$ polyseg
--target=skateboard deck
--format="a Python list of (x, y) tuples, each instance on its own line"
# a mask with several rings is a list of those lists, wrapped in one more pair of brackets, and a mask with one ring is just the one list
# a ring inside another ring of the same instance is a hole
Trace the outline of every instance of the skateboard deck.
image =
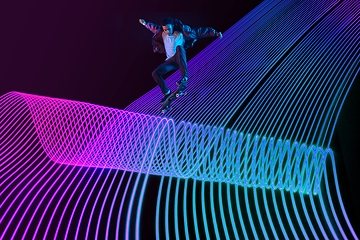
[(185, 89), (180, 85), (170, 96), (165, 102), (164, 102), (159, 110), (160, 111), (163, 113), (167, 112), (173, 109), (171, 106), (171, 103), (177, 99), (179, 97), (183, 95), (187, 95), (187, 92), (183, 91)]

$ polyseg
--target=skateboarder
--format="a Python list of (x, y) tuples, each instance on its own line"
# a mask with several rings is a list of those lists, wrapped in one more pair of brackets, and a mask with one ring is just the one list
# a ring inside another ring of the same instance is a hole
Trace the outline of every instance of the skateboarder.
[(167, 17), (162, 20), (161, 26), (147, 22), (143, 19), (139, 19), (139, 22), (154, 33), (152, 39), (153, 51), (166, 54), (165, 62), (158, 66), (152, 73), (154, 79), (161, 89), (164, 96), (161, 101), (162, 104), (170, 97), (171, 93), (166, 84), (162, 76), (164, 74), (172, 70), (180, 69), (182, 79), (176, 83), (183, 90), (187, 87), (188, 73), (186, 55), (185, 49), (192, 47), (198, 39), (208, 37), (217, 37), (222, 38), (222, 33), (216, 31), (212, 28), (208, 27), (203, 27), (191, 29), (188, 25), (183, 25), (180, 20)]

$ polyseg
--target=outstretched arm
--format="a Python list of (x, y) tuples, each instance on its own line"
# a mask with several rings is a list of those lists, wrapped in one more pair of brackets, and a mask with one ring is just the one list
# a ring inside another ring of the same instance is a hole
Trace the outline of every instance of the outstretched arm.
[(201, 39), (199, 38), (212, 37), (217, 37), (222, 38), (222, 33), (220, 32), (215, 31), (213, 28), (209, 27), (199, 27), (201, 28), (197, 28), (193, 29), (193, 31), (196, 35), (196, 38)]
[(161, 26), (148, 22), (144, 22), (146, 21), (143, 19), (139, 19), (139, 22), (148, 29), (152, 32), (155, 33), (159, 28), (160, 30)]

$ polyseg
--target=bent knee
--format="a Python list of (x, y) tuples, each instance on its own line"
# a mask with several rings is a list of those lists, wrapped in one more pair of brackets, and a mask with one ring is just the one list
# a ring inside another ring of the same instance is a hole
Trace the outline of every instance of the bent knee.
[(156, 69), (152, 72), (152, 76), (155, 77), (153, 76), (157, 76), (161, 75), (159, 71)]

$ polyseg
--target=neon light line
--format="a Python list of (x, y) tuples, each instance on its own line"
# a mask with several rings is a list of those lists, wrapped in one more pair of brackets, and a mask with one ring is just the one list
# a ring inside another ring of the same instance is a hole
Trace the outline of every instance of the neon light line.
[[(204, 208), (202, 208), (202, 213), (204, 228), (206, 236), (206, 239), (210, 239), (210, 237), (207, 221), (206, 213), (206, 209)], [(205, 183), (206, 182), (202, 181), (201, 186), (201, 198), (202, 206), (205, 206)]]
[(179, 191), (180, 183), (180, 179), (177, 179), (176, 189), (175, 193), (175, 197), (174, 212), (174, 223), (175, 233), (176, 239), (180, 239), (179, 233), (179, 229), (178, 218), (179, 218), (178, 209)]
[[(188, 92), (197, 94), (174, 103), (175, 110), (164, 116), (159, 116), (157, 102), (161, 95), (159, 88), (155, 88), (122, 110), (99, 106), (93, 104), (15, 92), (11, 92), (0, 97), (0, 228), (4, 229), (0, 238), (33, 238), (60, 237), (61, 231), (66, 229), (64, 238), (69, 238), (72, 230), (76, 229), (75, 238), (112, 238), (138, 239), (143, 236), (142, 223), (150, 218), (141, 213), (150, 198), (157, 197), (154, 236), (158, 239), (184, 236), (188, 239), (231, 237), (248, 239), (253, 237), (276, 238), (320, 238), (358, 239), (345, 210), (338, 183), (335, 159), (330, 144), (339, 114), (351, 86), (359, 72), (360, 2), (353, 0), (295, 0), (288, 1), (266, 0), (223, 34), (223, 38), (215, 40), (187, 64), (190, 74)], [(153, 174), (161, 177), (157, 196), (145, 194), (154, 178)], [(166, 80), (171, 90), (175, 89), (180, 73), (177, 71)], [(192, 187), (187, 186), (190, 178), (193, 182)], [(165, 193), (164, 183), (169, 180)], [(192, 211), (190, 220), (187, 207)], [(195, 227), (189, 226), (191, 218)], [(123, 170), (120, 181), (117, 176)], [(228, 186), (222, 190), (222, 182)], [(235, 196), (230, 190), (235, 187)], [(249, 191), (253, 191), (253, 197), (249, 196)]]
[(183, 202), (183, 206), (184, 222), (185, 236), (187, 240), (189, 240), (190, 239), (189, 234), (188, 226), (189, 224), (188, 225), (187, 208), (187, 195), (188, 189), (187, 191), (188, 187), (188, 179), (185, 179), (184, 191)]
[(196, 204), (196, 179), (195, 181), (194, 179), (193, 184), (192, 200), (193, 210), (194, 227), (195, 229), (196, 239), (200, 239), (198, 225), (197, 219)]
[(161, 181), (159, 187), (157, 198), (156, 212), (156, 216), (155, 220), (156, 224), (155, 230), (156, 228), (156, 239), (159, 240), (160, 238), (159, 221), (160, 209), (161, 195), (163, 187), (163, 183), (165, 178), (163, 177), (162, 176)]
[[(234, 216), (232, 207), (231, 202), (231, 198), (230, 185), (229, 183), (225, 184), (227, 185), (227, 201), (229, 212), (230, 218), (231, 220), (235, 219)], [(234, 235), (235, 239), (239, 240), (240, 239), (239, 236), (237, 229), (237, 228), (234, 221), (231, 221), (232, 228)], [(220, 199), (220, 195), (219, 193), (219, 197)]]
[[(222, 223), (222, 227), (225, 233), (225, 235), (226, 239), (230, 239), (228, 230), (227, 229), (227, 225), (224, 215), (225, 217), (224, 212), (222, 199), (222, 195), (221, 186), (223, 184), (218, 184), (218, 193), (219, 201), (220, 211)], [(229, 194), (229, 192), (227, 192), (227, 197)]]
[[(263, 193), (264, 205), (265, 208), (268, 221), (268, 222), (270, 226), (275, 239), (279, 239), (279, 238), (277, 234), (272, 220), (271, 217), (269, 210), (268, 202), (267, 201), (266, 192), (264, 188), (262, 190)], [(303, 196), (302, 194), (301, 196)]]
[[(214, 230), (216, 238), (216, 239), (220, 239), (219, 230), (217, 224), (217, 219), (215, 211), (214, 200), (214, 199), (213, 182), (210, 182), (210, 198), (211, 210), (211, 214), (213, 225)], [(205, 217), (204, 220), (205, 221), (206, 221)], [(209, 236), (210, 238), (210, 235)]]
[(169, 233), (170, 232), (169, 227), (169, 209), (170, 195), (170, 191), (173, 178), (171, 176), (168, 181), (167, 192), (166, 196), (165, 211), (165, 235), (167, 240), (171, 239), (170, 238)]

